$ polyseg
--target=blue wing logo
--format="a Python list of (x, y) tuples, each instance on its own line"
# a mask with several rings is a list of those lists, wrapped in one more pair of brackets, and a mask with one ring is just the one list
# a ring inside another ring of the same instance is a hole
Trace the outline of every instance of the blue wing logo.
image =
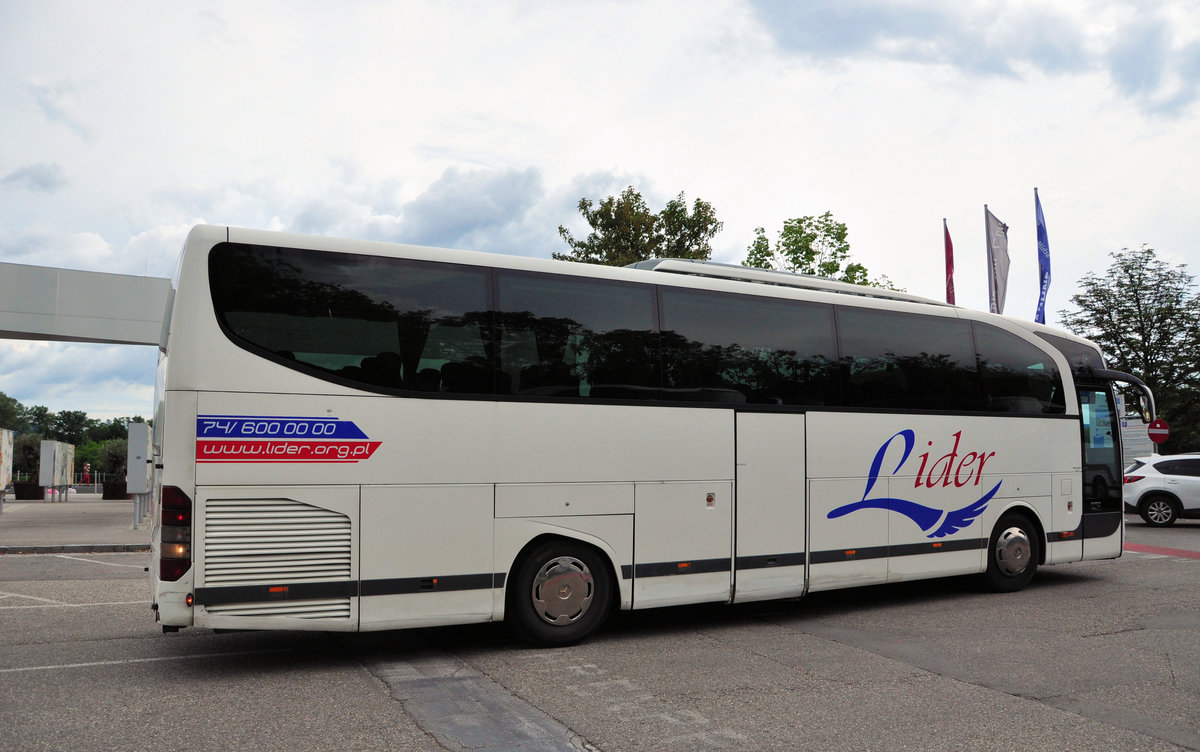
[[(948, 511), (940, 526), (926, 537), (940, 538), (954, 533), (967, 526), (982, 514), (990, 501), (999, 489), (1002, 481), (998, 481), (993, 488), (976, 501), (956, 510)], [(922, 531), (929, 528), (922, 527)]]
[(895, 474), (909, 457), (915, 443), (915, 432), (909, 428), (892, 436), (879, 449), (872, 463), (866, 486), (861, 500), (835, 508), (827, 514), (827, 518), (834, 519), (862, 509), (874, 508), (897, 512), (909, 518), (923, 531), (934, 530), (928, 534), (927, 538), (943, 538), (968, 526), (982, 514), (1001, 486), (1001, 480), (980, 498), (959, 509), (946, 511), (904, 499), (888, 497), (867, 498), (878, 479), (888, 447), (897, 438), (902, 439), (904, 444), (902, 455), (891, 474)]

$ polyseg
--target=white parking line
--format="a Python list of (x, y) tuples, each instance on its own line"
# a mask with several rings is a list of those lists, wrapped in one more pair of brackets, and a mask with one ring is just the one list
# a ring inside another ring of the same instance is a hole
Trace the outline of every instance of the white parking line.
[(79, 603), (70, 603), (21, 594), (0, 592), (0, 598), (20, 598), (41, 601), (43, 603), (20, 605), (6, 605), (0, 606), (0, 610), (38, 609), (51, 608), (77, 608), (118, 605), (150, 605), (150, 600)]
[(47, 665), (38, 666), (0, 669), (0, 674), (75, 668), (157, 662), (180, 660), (190, 660), (214, 657), (255, 655), (290, 652), (290, 648), (283, 649), (199, 654), (182, 656), (174, 656), (79, 663)]
[(54, 554), (55, 557), (67, 559), (111, 566), (144, 569), (147, 567), (143, 564), (135, 565), (122, 564), (102, 561), (74, 556), (61, 554)]
[[(16, 593), (0, 592), (0, 596), (6, 597), (23, 598), (42, 602), (46, 604), (60, 606), (71, 605), (62, 601), (61, 601)], [(39, 606), (23, 606), (24, 608), (37, 607), (41, 607)], [(14, 607), (5, 607), (9, 609)]]

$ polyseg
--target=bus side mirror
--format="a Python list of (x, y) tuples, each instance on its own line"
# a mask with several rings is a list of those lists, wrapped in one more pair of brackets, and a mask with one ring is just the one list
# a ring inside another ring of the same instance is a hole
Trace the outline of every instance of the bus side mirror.
[(1145, 394), (1140, 394), (1138, 397), (1138, 414), (1142, 422), (1147, 424), (1151, 422), (1151, 410), (1148, 398)]

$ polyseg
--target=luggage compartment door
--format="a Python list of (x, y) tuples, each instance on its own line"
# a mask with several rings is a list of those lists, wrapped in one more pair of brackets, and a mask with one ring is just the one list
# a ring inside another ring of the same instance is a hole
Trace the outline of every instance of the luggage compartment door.
[(806, 574), (806, 527), (807, 505), (805, 461), (805, 416), (801, 414), (739, 413), (737, 417), (735, 600), (739, 602), (800, 596), (804, 593)]

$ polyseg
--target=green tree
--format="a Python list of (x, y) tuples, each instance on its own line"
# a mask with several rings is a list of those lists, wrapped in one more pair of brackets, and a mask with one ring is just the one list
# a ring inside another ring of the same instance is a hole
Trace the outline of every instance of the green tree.
[(84, 443), (91, 428), (96, 424), (95, 420), (89, 418), (85, 411), (76, 411), (64, 410), (57, 413), (55, 417), (51, 438), (63, 442), (74, 445), (80, 445)]
[(40, 447), (43, 436), (36, 433), (26, 432), (14, 437), (13, 456), (13, 466), (14, 475), (19, 474), (37, 483), (40, 464)]
[(120, 476), (124, 473), (126, 463), (128, 458), (127, 445), (127, 439), (111, 439), (101, 443), (98, 451), (94, 469), (98, 472)]
[(866, 285), (896, 289), (885, 275), (872, 281), (864, 264), (850, 261), (850, 248), (847, 225), (834, 219), (831, 212), (827, 211), (818, 217), (806, 216), (786, 220), (773, 247), (762, 227), (755, 228), (755, 240), (747, 247), (747, 257), (742, 263), (746, 267), (778, 270), (824, 277), (853, 284)]
[(1169, 454), (1200, 449), (1200, 387), (1196, 386), (1200, 370), (1200, 300), (1194, 291), (1194, 279), (1183, 264), (1172, 266), (1158, 257), (1154, 249), (1146, 245), (1109, 254), (1113, 261), (1102, 275), (1089, 272), (1078, 283), (1079, 291), (1070, 298), (1077, 310), (1062, 310), (1058, 313), (1065, 328), (1100, 345), (1110, 366), (1142, 378), (1154, 393), (1159, 414), (1171, 425), (1171, 436), (1161, 449)]
[(690, 211), (682, 193), (668, 202), (660, 214), (652, 212), (639, 192), (629, 185), (618, 197), (609, 196), (596, 205), (589, 198), (581, 198), (577, 208), (592, 229), (585, 239), (579, 240), (563, 225), (558, 228), (559, 235), (572, 250), (568, 253), (553, 253), (554, 259), (615, 266), (622, 266), (657, 257), (708, 259), (712, 254), (711, 240), (723, 227), (710, 203), (695, 199)]
[(26, 408), (24, 418), (26, 430), (38, 433), (47, 434), (47, 438), (54, 438), (49, 434), (52, 434), (55, 428), (55, 415), (47, 408), (40, 405), (36, 405), (31, 407)]
[(25, 428), (24, 418), (25, 408), (20, 402), (0, 391), (0, 428), (21, 432)]
[(718, 221), (715, 210), (712, 205), (698, 198), (694, 201), (690, 213), (682, 192), (677, 197), (668, 201), (664, 209), (658, 216), (658, 226), (663, 239), (661, 248), (655, 252), (660, 257), (669, 258), (710, 259), (712, 252), (711, 241), (723, 227), (723, 222)]
[(102, 442), (94, 441), (89, 441), (81, 445), (76, 446), (74, 458), (74, 464), (76, 473), (82, 473), (84, 464), (89, 462), (91, 465), (93, 478), (95, 478), (98, 466), (98, 457)]
[(40, 459), (40, 445), (42, 440), (57, 440), (75, 445), (75, 466), (80, 473), (85, 462), (91, 462), (94, 471), (115, 474), (123, 471), (127, 456), (127, 423), (147, 423), (142, 416), (112, 418), (106, 421), (89, 418), (84, 411), (63, 411), (52, 413), (44, 406), (27, 407), (0, 391), (0, 428), (15, 430), (13, 458), (13, 470), (23, 476), (28, 475), (36, 482)]
[(106, 421), (94, 421), (88, 432), (87, 437), (88, 442), (101, 442), (111, 439), (126, 439), (128, 434), (127, 423), (142, 423), (147, 422), (140, 416), (113, 418)]

